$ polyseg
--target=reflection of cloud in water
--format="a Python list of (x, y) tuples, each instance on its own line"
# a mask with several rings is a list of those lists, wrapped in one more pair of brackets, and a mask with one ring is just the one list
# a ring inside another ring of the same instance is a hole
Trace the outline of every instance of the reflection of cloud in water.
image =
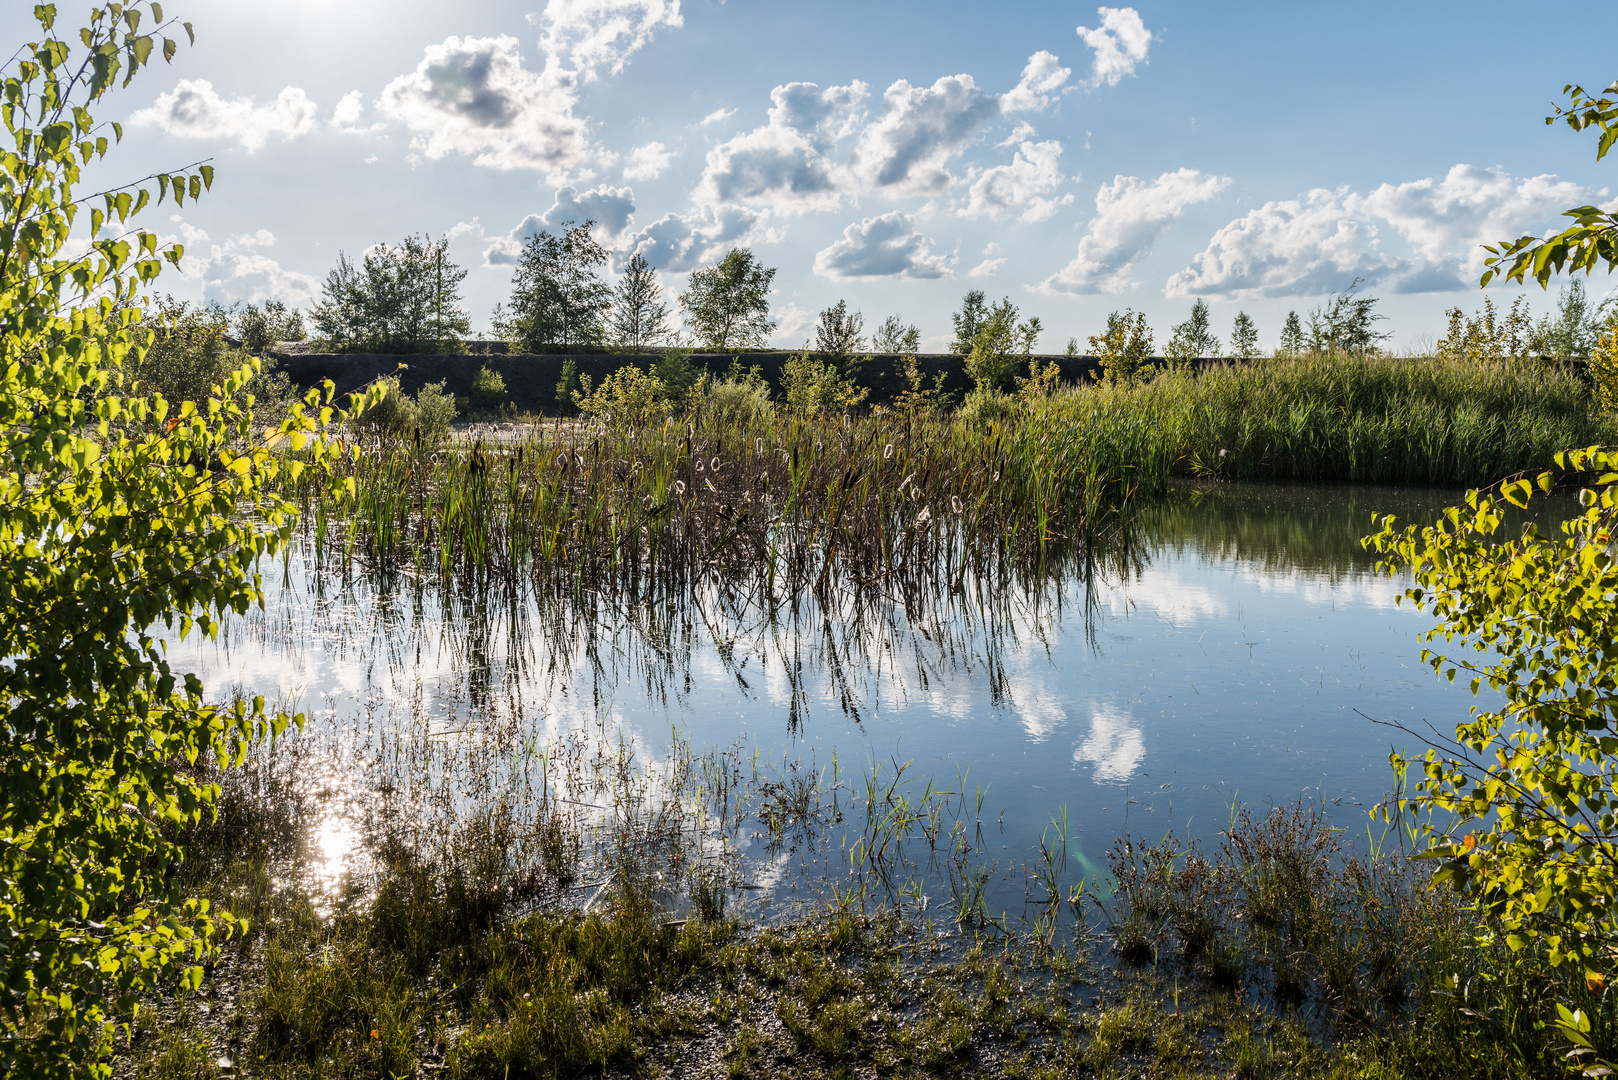
[(1139, 578), (1107, 589), (1102, 593), (1113, 617), (1128, 616), (1131, 605), (1139, 610), (1155, 612), (1159, 617), (1178, 627), (1191, 626), (1203, 619), (1224, 617), (1233, 610), (1227, 599), (1205, 585), (1188, 583), (1175, 569), (1151, 567), (1144, 570)]
[(1132, 722), (1128, 714), (1108, 705), (1097, 705), (1092, 708), (1090, 729), (1086, 738), (1074, 751), (1074, 764), (1094, 763), (1093, 778), (1098, 783), (1120, 783), (1129, 779), (1146, 754), (1142, 733)]
[(1341, 607), (1358, 605), (1391, 610), (1409, 585), (1409, 580), (1366, 572), (1340, 575), (1334, 578), (1318, 573), (1272, 569), (1250, 563), (1237, 564), (1236, 573), (1239, 580), (1257, 591), (1270, 594), (1292, 594), (1311, 606)]

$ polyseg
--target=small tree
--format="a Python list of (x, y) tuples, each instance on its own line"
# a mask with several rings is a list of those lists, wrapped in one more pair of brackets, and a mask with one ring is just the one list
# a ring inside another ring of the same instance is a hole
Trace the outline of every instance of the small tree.
[(974, 336), (965, 360), (966, 371), (977, 389), (983, 391), (1003, 392), (1009, 389), (1016, 374), (1028, 364), (1042, 327), (1041, 321), (1035, 316), (1021, 323), (1017, 323), (1018, 309), (1007, 296), (977, 317)]
[(581, 348), (599, 348), (606, 335), (605, 317), (613, 304), (613, 290), (599, 274), (608, 261), (608, 252), (590, 236), (593, 222), (587, 220), (580, 226), (567, 221), (560, 237), (545, 230), (527, 239), (513, 277), (509, 306), (496, 315), (495, 332), (515, 347), (531, 353), (566, 352)]
[(1172, 328), (1170, 342), (1164, 354), (1171, 364), (1185, 364), (1200, 358), (1214, 358), (1220, 355), (1221, 343), (1211, 330), (1211, 315), (1206, 302), (1199, 298), (1194, 303), (1188, 320)]
[(1104, 380), (1112, 382), (1127, 382), (1134, 379), (1150, 358), (1154, 335), (1147, 324), (1145, 314), (1126, 309), (1108, 314), (1106, 329), (1103, 334), (1088, 337), (1091, 351), (1098, 359)]
[(1597, 309), (1589, 302), (1582, 279), (1572, 278), (1559, 293), (1556, 317), (1546, 323), (1540, 336), (1544, 346), (1552, 356), (1559, 360), (1590, 357), (1600, 329)]
[(232, 319), (236, 334), (245, 349), (258, 354), (280, 341), (303, 341), (307, 334), (301, 314), (297, 308), (288, 306), (279, 300), (268, 300), (262, 307), (248, 302)]
[(367, 252), (358, 268), (342, 253), (323, 285), (321, 300), (311, 316), (318, 334), (340, 352), (433, 353), (459, 351), (471, 323), (461, 303), (461, 286), (468, 272), (447, 257), (448, 239), (432, 240), (425, 236), (408, 236), (398, 246), (378, 245)]
[(1249, 360), (1258, 355), (1258, 333), (1254, 321), (1243, 311), (1239, 311), (1234, 320), (1231, 335), (1231, 349), (1233, 357), (1243, 360)]
[(256, 563), (290, 541), (295, 505), (271, 492), (283, 468), (299, 468), (321, 498), (321, 467), (338, 450), (324, 423), (295, 406), (273, 435), (294, 459), (271, 453), (241, 396), (257, 362), (242, 364), (202, 401), (175, 402), (140, 390), (136, 373), (154, 332), (140, 297), (183, 250), (133, 222), (146, 207), (199, 198), (214, 178), (207, 164), (87, 196), (76, 190), (83, 166), (116, 146), (91, 111), (120, 80), (126, 87), (152, 56), (175, 56), (180, 23), (163, 21), (155, 2), (95, 6), (83, 28), (57, 36), (53, 4), (32, 8), (40, 31), (6, 66), (0, 112), (10, 144), (0, 172), (0, 487), (0, 785), (0, 1075), (26, 1078), (104, 1076), (117, 1021), (131, 1019), (142, 998), (166, 988), (200, 986), (216, 926), (233, 922), (180, 892), (170, 874), (184, 855), (166, 829), (211, 815), (218, 792), (190, 767), (200, 759), (240, 763), (249, 743), (288, 724), (258, 699), (223, 705), (208, 701), (196, 676), (174, 669), (159, 633), (216, 635), (222, 619), (261, 602)]
[(864, 401), (869, 391), (857, 387), (851, 378), (813, 352), (805, 350), (790, 357), (783, 369), (782, 386), (788, 409), (809, 415), (845, 411), (856, 407)]
[(840, 299), (836, 304), (822, 311), (819, 316), (816, 328), (816, 348), (824, 358), (840, 367), (844, 366), (854, 357), (864, 351), (863, 316), (858, 312), (849, 312), (845, 301)]
[(762, 266), (748, 249), (732, 249), (718, 265), (693, 272), (680, 302), (697, 340), (710, 349), (722, 350), (765, 346), (776, 325), (769, 317), (768, 295), (776, 270)]
[(1298, 314), (1295, 310), (1289, 312), (1283, 326), (1276, 355), (1284, 357), (1297, 357), (1305, 351), (1306, 343), (1303, 328)]
[(616, 347), (634, 351), (667, 342), (674, 336), (669, 309), (663, 298), (662, 289), (655, 271), (638, 251), (631, 258), (614, 292), (612, 307), (607, 326), (609, 338)]
[(564, 416), (577, 409), (580, 390), (580, 385), (576, 362), (571, 356), (564, 360), (555, 392), (558, 411)]
[(920, 352), (919, 328), (912, 324), (905, 324), (899, 315), (889, 315), (877, 329), (873, 335), (871, 348), (874, 353), (884, 355), (914, 356)]
[(1387, 318), (1374, 310), (1379, 299), (1371, 296), (1356, 295), (1363, 279), (1356, 278), (1347, 288), (1331, 297), (1325, 305), (1311, 310), (1308, 316), (1308, 338), (1310, 351), (1323, 354), (1347, 353), (1353, 355), (1364, 355), (1376, 351), (1377, 343), (1390, 337), (1389, 333), (1375, 331), (1374, 324)]
[(1541, 349), (1547, 328), (1536, 328), (1529, 313), (1525, 299), (1521, 296), (1514, 298), (1511, 309), (1503, 319), (1498, 315), (1491, 298), (1485, 297), (1482, 311), (1469, 318), (1457, 307), (1447, 313), (1449, 321), (1448, 332), (1437, 343), (1437, 355), (1451, 359), (1462, 359), (1480, 362), (1489, 361), (1524, 360)]
[(975, 343), (979, 326), (988, 314), (984, 291), (980, 290), (970, 290), (963, 299), (961, 311), (952, 315), (955, 338), (950, 351), (964, 357), (970, 353)]

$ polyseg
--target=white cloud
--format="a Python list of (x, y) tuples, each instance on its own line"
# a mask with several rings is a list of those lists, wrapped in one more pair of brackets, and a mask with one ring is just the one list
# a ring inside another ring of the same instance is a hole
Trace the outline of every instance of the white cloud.
[[(1237, 299), (1320, 294), (1343, 288), (1357, 276), (1402, 292), (1452, 291), (1474, 287), (1482, 268), (1482, 244), (1543, 227), (1567, 206), (1604, 195), (1549, 175), (1521, 179), (1504, 172), (1459, 164), (1444, 176), (1382, 186), (1363, 196), (1344, 188), (1332, 191), (1317, 188), (1299, 199), (1271, 201), (1220, 228), (1187, 268), (1168, 279), (1166, 295), (1221, 294)], [(1409, 256), (1385, 251), (1380, 222), (1408, 245)]]
[(1419, 180), (1397, 185), (1384, 184), (1368, 194), (1362, 202), (1364, 212), (1387, 221), (1408, 242), (1424, 265), (1418, 273), (1398, 284), (1402, 291), (1434, 291), (1474, 287), (1483, 269), (1482, 244), (1520, 235), (1553, 219), (1569, 206), (1587, 203), (1605, 195), (1550, 174), (1520, 179), (1502, 171), (1457, 164), (1444, 177)]
[(353, 126), (359, 119), (363, 112), (362, 95), (359, 90), (353, 90), (344, 95), (334, 108), (331, 120), (332, 125), (339, 128), (347, 128)]
[(948, 162), (980, 128), (1000, 112), (999, 100), (979, 90), (971, 76), (963, 74), (939, 78), (931, 87), (914, 87), (906, 80), (897, 81), (884, 92), (884, 113), (878, 121), (864, 129), (854, 155), (854, 168), (869, 185), (903, 195), (924, 195), (942, 193), (956, 179), (946, 168)]
[(734, 205), (722, 207), (698, 207), (685, 214), (669, 213), (641, 229), (623, 243), (621, 250), (626, 254), (640, 253), (654, 269), (683, 272), (713, 261), (730, 246), (743, 246), (756, 240), (771, 241), (779, 237), (763, 229), (763, 214), (743, 206)]
[(1315, 189), (1301, 199), (1271, 201), (1220, 228), (1188, 268), (1172, 276), (1165, 287), (1166, 296), (1227, 295), (1241, 299), (1295, 295), (1314, 295), (1344, 288), (1357, 276), (1374, 283), (1386, 275), (1406, 269), (1404, 261), (1381, 251), (1378, 229), (1360, 213), (1360, 200), (1346, 189), (1333, 190)]
[(1000, 250), (1000, 245), (995, 242), (991, 242), (985, 246), (982, 252), (985, 258), (967, 273), (972, 277), (982, 277), (995, 275), (1007, 260), (1005, 257), (996, 255)]
[(485, 233), (478, 217), (474, 216), (470, 222), (459, 222), (448, 230), (447, 238), (452, 241), (462, 236), (469, 236), (482, 237)]
[(968, 204), (961, 214), (968, 217), (988, 216), (997, 219), (1007, 212), (1020, 209), (1019, 220), (1027, 223), (1048, 219), (1061, 207), (1072, 203), (1071, 193), (1055, 199), (1049, 196), (1065, 181), (1059, 165), (1063, 149), (1060, 142), (1052, 140), (1043, 142), (1024, 141), (1010, 164), (993, 167), (984, 171), (970, 184)]
[(849, 85), (822, 89), (815, 84), (798, 82), (775, 87), (771, 94), (773, 104), (766, 124), (724, 142), (708, 152), (704, 172), (692, 199), (700, 205), (719, 206), (748, 202), (779, 213), (796, 213), (837, 208), (849, 186), (835, 157), (836, 143), (851, 133), (861, 117), (860, 106), (869, 94), (866, 85), (857, 81)]
[(635, 181), (647, 181), (655, 179), (666, 169), (674, 156), (661, 141), (654, 141), (633, 149), (623, 170), (624, 178)]
[(181, 80), (173, 90), (160, 95), (152, 105), (133, 114), (130, 122), (158, 126), (167, 134), (197, 138), (227, 138), (236, 140), (249, 152), (263, 148), (271, 134), (291, 139), (309, 133), (317, 124), (317, 108), (301, 88), (287, 87), (268, 105), (256, 106), (250, 96), (225, 100), (215, 90), (209, 80)]
[(187, 250), (178, 268), (181, 277), (199, 286), (204, 299), (231, 304), (241, 302), (261, 303), (267, 300), (277, 300), (305, 309), (314, 304), (320, 293), (319, 281), (309, 275), (283, 268), (262, 250), (274, 246), (276, 238), (267, 228), (239, 235), (215, 245), (206, 232), (187, 223), (179, 225), (179, 237)]
[(614, 74), (620, 73), (629, 57), (649, 42), (659, 27), (680, 28), (683, 24), (679, 0), (549, 0), (542, 14), (529, 20), (543, 29), (541, 48), (550, 57), (583, 74), (587, 81), (595, 78), (595, 68), (606, 67)]
[(1138, 12), (1132, 8), (1111, 8), (1103, 6), (1097, 9), (1101, 19), (1099, 27), (1095, 29), (1079, 26), (1076, 32), (1095, 53), (1089, 83), (1093, 87), (1117, 84), (1123, 77), (1133, 75), (1137, 65), (1146, 61), (1153, 36), (1146, 28)]
[(842, 238), (816, 254), (814, 268), (816, 273), (833, 278), (882, 277), (937, 278), (949, 276), (951, 259), (933, 252), (931, 241), (916, 232), (914, 218), (897, 211), (891, 212), (848, 225)]
[(1018, 85), (1011, 91), (1000, 97), (1000, 108), (1004, 112), (1043, 110), (1055, 99), (1051, 96), (1070, 78), (1071, 68), (1061, 67), (1057, 55), (1041, 49), (1030, 57), (1024, 69)]
[(1230, 185), (1231, 179), (1183, 167), (1149, 182), (1136, 177), (1120, 175), (1100, 188), (1096, 196), (1097, 212), (1080, 244), (1074, 261), (1040, 285), (1041, 292), (1119, 293), (1135, 284), (1130, 275), (1136, 262), (1149, 253), (1154, 242), (1188, 206), (1211, 199)]
[(505, 236), (496, 239), (485, 251), (485, 265), (514, 265), (519, 259), (523, 248), (529, 238), (547, 230), (554, 234), (569, 224), (582, 224), (587, 220), (596, 223), (592, 235), (598, 240), (609, 244), (621, 237), (632, 223), (635, 206), (632, 189), (600, 186), (580, 194), (575, 187), (568, 185), (558, 189), (552, 206), (542, 214), (530, 214)]
[(589, 155), (586, 126), (575, 114), (577, 75), (552, 62), (540, 73), (526, 69), (515, 37), (463, 38), (451, 36), (441, 44), (429, 46), (416, 70), (387, 84), (378, 102), (378, 109), (418, 133), (413, 145), (434, 160), (451, 153), (473, 154), (475, 164), (502, 169), (534, 168), (560, 179), (580, 167)]
[(736, 114), (737, 108), (722, 108), (709, 113), (700, 121), (698, 126), (709, 126), (725, 122)]

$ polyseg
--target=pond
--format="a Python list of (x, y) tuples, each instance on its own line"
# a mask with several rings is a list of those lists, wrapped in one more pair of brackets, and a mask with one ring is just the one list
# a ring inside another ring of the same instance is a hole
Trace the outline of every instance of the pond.
[[(267, 608), (230, 625), (217, 641), (176, 643), (172, 658), (217, 691), (255, 692), (308, 713), (304, 733), (284, 744), (285, 767), (318, 807), (310, 818), (313, 887), (329, 889), (362, 864), (381, 818), (443, 832), (473, 807), (499, 800), (521, 819), (543, 805), (566, 805), (586, 819), (606, 811), (608, 780), (650, 805), (657, 790), (681, 805), (701, 848), (730, 858), (740, 892), (761, 910), (842, 884), (880, 846), (900, 869), (881, 874), (885, 887), (937, 902), (959, 887), (964, 848), (993, 882), (994, 911), (1021, 904), (1041, 851), (1065, 850), (1067, 877), (1104, 878), (1106, 849), (1122, 834), (1212, 839), (1236, 807), (1315, 801), (1349, 834), (1365, 836), (1368, 809), (1390, 789), (1389, 750), (1422, 751), (1425, 726), (1449, 733), (1473, 701), (1466, 687), (1441, 681), (1418, 657), (1428, 617), (1396, 602), (1409, 582), (1381, 575), (1359, 542), (1377, 512), (1425, 522), (1462, 498), (1460, 491), (1244, 484), (1177, 488), (1166, 501), (1143, 509), (1105, 556), (996, 595), (966, 589), (923, 603), (880, 598), (835, 611), (761, 612), (721, 592), (671, 610), (646, 605), (621, 611), (583, 593), (566, 611), (540, 607), (518, 589), (443, 595), (404, 576), (331, 578), (304, 552), (266, 570)], [(814, 803), (816, 818), (794, 841), (780, 822)], [(905, 834), (930, 857), (903, 854)]]

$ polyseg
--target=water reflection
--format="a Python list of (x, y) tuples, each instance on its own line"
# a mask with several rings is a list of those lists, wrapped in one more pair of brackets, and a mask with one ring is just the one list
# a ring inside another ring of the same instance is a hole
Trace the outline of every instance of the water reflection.
[[(301, 741), (332, 780), (312, 827), (313, 888), (333, 892), (385, 829), (444, 837), (494, 806), (531, 832), (562, 806), (571, 826), (607, 834), (630, 816), (649, 837), (673, 814), (707, 857), (729, 861), (755, 901), (802, 893), (847, 870), (847, 837), (793, 835), (813, 805), (851, 829), (871, 771), (937, 778), (954, 800), (975, 801), (976, 853), (1012, 868), (1028, 858), (1051, 815), (1066, 807), (1074, 851), (1103, 851), (1132, 811), (1152, 830), (1218, 828), (1236, 797), (1260, 804), (1312, 794), (1352, 809), (1387, 790), (1387, 755), (1404, 737), (1366, 718), (1449, 729), (1470, 703), (1464, 691), (1436, 681), (1417, 656), (1424, 617), (1393, 604), (1404, 584), (1379, 576), (1360, 542), (1376, 512), (1429, 520), (1460, 493), (1387, 489), (1228, 485), (1185, 489), (1141, 515), (1110, 549), (1036, 573), (995, 566), (926, 593), (836, 589), (780, 607), (717, 585), (685, 603), (622, 600), (588, 591), (541, 600), (513, 581), (437, 590), (404, 573), (325, 575), (308, 551), (290, 556), (267, 608), (231, 624), (216, 643), (190, 643), (192, 665), (212, 688), (301, 695), (315, 706)], [(918, 891), (939, 890), (952, 871), (937, 860), (921, 864)]]

